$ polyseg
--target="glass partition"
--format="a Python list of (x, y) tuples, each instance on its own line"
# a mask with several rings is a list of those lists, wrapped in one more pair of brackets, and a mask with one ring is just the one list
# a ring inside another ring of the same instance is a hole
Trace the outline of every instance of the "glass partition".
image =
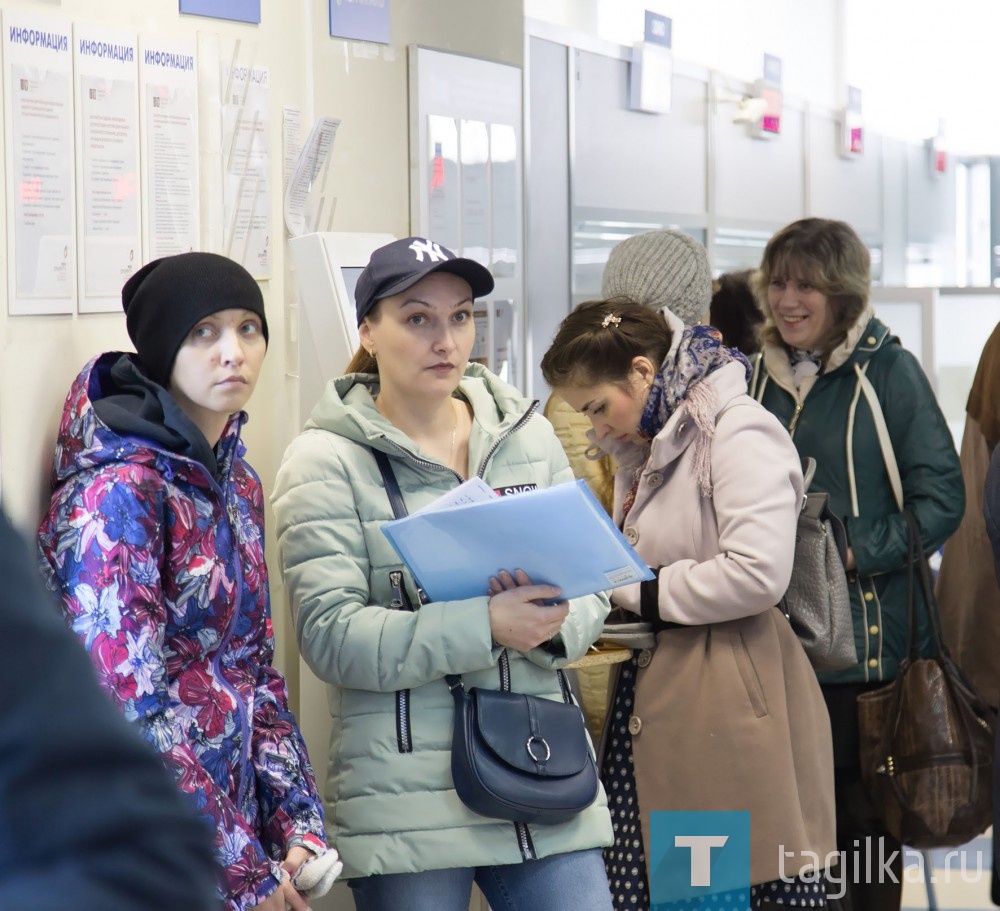
[[(767, 243), (776, 231), (784, 226), (778, 225), (772, 228), (766, 227), (740, 227), (720, 226), (716, 228), (714, 234), (713, 271), (716, 276), (729, 272), (758, 268)], [(872, 284), (877, 285), (881, 284), (883, 272), (882, 263), (883, 259), (880, 239), (862, 235), (862, 239), (870, 251)]]
[(760, 229), (725, 227), (717, 228), (714, 235), (714, 256), (713, 271), (716, 276), (726, 273), (758, 268), (766, 245), (771, 236), (780, 226), (773, 229)]
[(706, 230), (665, 214), (644, 212), (619, 211), (578, 207), (574, 209), (572, 248), (572, 287), (573, 306), (584, 301), (600, 297), (603, 270), (611, 251), (620, 241), (635, 235), (668, 228), (682, 231), (703, 245), (706, 241)]
[(938, 399), (958, 447), (964, 430), (967, 400), (984, 345), (1000, 320), (1000, 290), (982, 289), (940, 289), (934, 311), (935, 363)]
[(988, 288), (875, 288), (871, 300), (876, 314), (919, 360), (933, 387), (958, 449), (964, 429), (967, 400), (985, 342), (1000, 321), (1000, 291)]

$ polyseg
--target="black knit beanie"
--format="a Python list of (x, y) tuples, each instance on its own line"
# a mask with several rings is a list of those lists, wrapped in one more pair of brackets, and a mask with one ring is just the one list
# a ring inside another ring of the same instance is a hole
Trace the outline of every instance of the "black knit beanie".
[(189, 252), (152, 261), (131, 276), (122, 289), (122, 301), (128, 333), (135, 347), (143, 369), (150, 379), (164, 387), (168, 386), (176, 354), (192, 328), (206, 316), (227, 309), (245, 309), (257, 314), (261, 320), (265, 344), (269, 338), (262, 294), (257, 283), (245, 268), (224, 256), (205, 252)]

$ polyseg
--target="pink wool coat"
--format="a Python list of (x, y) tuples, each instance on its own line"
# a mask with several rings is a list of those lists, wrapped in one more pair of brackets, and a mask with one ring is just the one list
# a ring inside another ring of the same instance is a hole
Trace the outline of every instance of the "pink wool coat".
[[(813, 669), (782, 613), (774, 607), (786, 589), (792, 566), (796, 520), (803, 493), (799, 456), (779, 421), (746, 395), (744, 367), (734, 362), (709, 375), (718, 408), (710, 457), (712, 495), (703, 496), (693, 468), (697, 427), (682, 404), (654, 440), (644, 465), (640, 446), (616, 444), (615, 520), (621, 525), (622, 502), (639, 469), (638, 491), (622, 531), (649, 565), (658, 571), (659, 617), (685, 626), (660, 631), (655, 650), (640, 653), (633, 715), (629, 719), (644, 838), (649, 845), (649, 812), (659, 810), (750, 811), (752, 883), (763, 883), (828, 864), (827, 855), (836, 850), (831, 731), (827, 712)], [(638, 586), (628, 586), (613, 597), (619, 605), (638, 612)]]

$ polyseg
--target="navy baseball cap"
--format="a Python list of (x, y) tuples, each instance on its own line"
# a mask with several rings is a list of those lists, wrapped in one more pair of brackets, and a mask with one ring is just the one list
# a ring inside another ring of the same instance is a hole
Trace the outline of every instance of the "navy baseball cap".
[(469, 284), (474, 299), (489, 293), (494, 289), (494, 280), (489, 270), (475, 260), (459, 257), (446, 248), (425, 238), (411, 237), (389, 243), (374, 251), (368, 264), (359, 277), (355, 289), (357, 321), (359, 326), (378, 300), (400, 293), (433, 272), (447, 272), (457, 275)]

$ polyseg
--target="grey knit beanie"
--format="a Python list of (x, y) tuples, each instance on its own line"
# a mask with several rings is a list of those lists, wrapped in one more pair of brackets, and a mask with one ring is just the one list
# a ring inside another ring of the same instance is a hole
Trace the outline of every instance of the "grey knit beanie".
[(694, 325), (707, 316), (712, 296), (711, 273), (705, 248), (688, 235), (676, 230), (657, 230), (627, 238), (612, 249), (603, 273), (601, 294), (605, 298), (626, 297), (644, 306), (654, 308), (668, 307), (686, 326)]

